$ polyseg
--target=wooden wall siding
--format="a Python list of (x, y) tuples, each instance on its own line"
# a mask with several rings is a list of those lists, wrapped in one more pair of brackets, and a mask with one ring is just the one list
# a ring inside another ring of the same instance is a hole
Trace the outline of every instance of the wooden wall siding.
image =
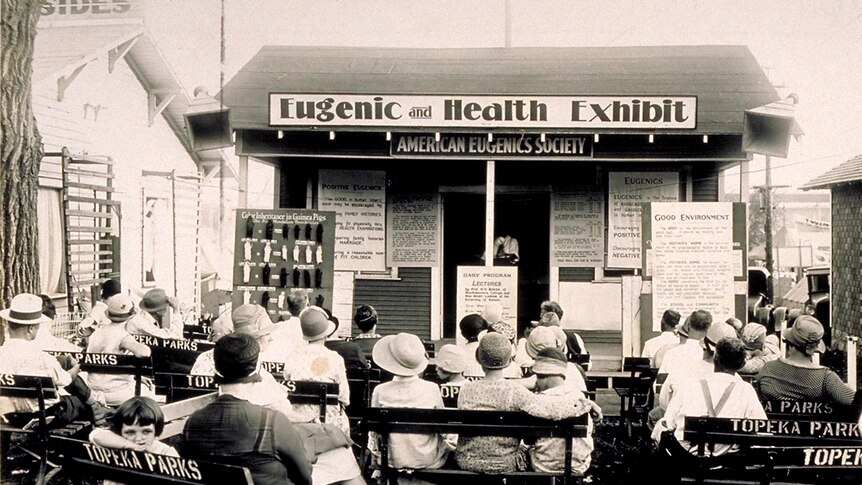
[(695, 202), (715, 202), (720, 200), (718, 179), (721, 175), (714, 164), (701, 163), (692, 165), (692, 200)]
[[(429, 268), (398, 268), (399, 281), (356, 279), (354, 290), (354, 308), (362, 304), (372, 305), (378, 312), (379, 316), (378, 334), (385, 335), (401, 332), (413, 333), (424, 339), (430, 339), (431, 301), (431, 273)], [(359, 332), (354, 327), (354, 335)]]
[[(59, 151), (65, 145), (73, 155), (84, 154), (110, 157), (114, 160), (116, 199), (121, 203), (122, 219), (120, 226), (121, 246), (121, 282), (124, 288), (139, 289), (142, 285), (142, 169), (157, 171), (197, 172), (197, 166), (163, 117), (157, 117), (152, 126), (148, 125), (147, 92), (126, 62), (118, 62), (112, 74), (108, 72), (107, 59), (99, 59), (88, 64), (66, 91), (63, 102), (57, 102), (57, 83), (49, 80), (34, 85), (34, 111), (46, 151)], [(59, 159), (46, 156), (40, 168), (40, 182), (49, 186), (60, 179)], [(177, 246), (194, 246), (195, 240), (190, 236), (184, 236), (174, 241)], [(193, 286), (198, 284), (196, 274), (187, 274), (181, 284)], [(97, 118), (94, 114), (93, 106), (100, 106)], [(171, 290), (173, 285), (171, 280), (164, 288)]]

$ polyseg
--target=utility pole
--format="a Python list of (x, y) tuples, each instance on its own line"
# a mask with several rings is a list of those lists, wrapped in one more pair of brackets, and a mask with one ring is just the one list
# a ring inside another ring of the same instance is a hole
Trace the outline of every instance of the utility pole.
[(773, 241), (773, 225), (771, 170), (771, 155), (765, 155), (765, 184), (764, 191), (765, 219), (764, 227), (765, 233), (765, 248), (766, 268), (769, 274), (767, 288), (767, 295), (770, 302), (774, 302), (773, 296), (773, 292), (775, 281), (774, 274)]
[(766, 268), (769, 273), (767, 288), (767, 296), (772, 303), (773, 301), (776, 279), (774, 275), (775, 265), (773, 250), (773, 189), (789, 187), (786, 185), (780, 185), (776, 186), (772, 185), (771, 168), (771, 155), (765, 155), (765, 184), (756, 188), (763, 190), (763, 209), (765, 212), (764, 231), (765, 241), (764, 245)]

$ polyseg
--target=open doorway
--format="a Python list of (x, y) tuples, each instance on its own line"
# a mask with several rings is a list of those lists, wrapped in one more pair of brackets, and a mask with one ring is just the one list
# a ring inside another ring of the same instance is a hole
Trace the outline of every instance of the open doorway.
[[(498, 194), (495, 203), (495, 237), (510, 236), (518, 240), (519, 258), (515, 264), (518, 268), (518, 322), (508, 322), (514, 326), (517, 324), (519, 335), (530, 320), (537, 320), (541, 302), (549, 296), (549, 193)], [(444, 265), (443, 270), (443, 338), (455, 338), (457, 331), (457, 324), (460, 318), (457, 314), (457, 267), (465, 265), (485, 265), (483, 260), (485, 229), (485, 198), (483, 193), (444, 193), (443, 198), (444, 223), (443, 240)], [(512, 264), (499, 259), (499, 264)]]
[[(495, 237), (508, 236), (517, 239), (519, 248), (518, 273), (518, 322), (508, 322), (513, 325), (517, 323), (518, 334), (522, 334), (523, 328), (532, 320), (539, 320), (539, 308), (542, 301), (549, 297), (549, 225), (550, 209), (549, 193), (525, 193), (523, 194), (497, 194), (495, 208)], [(497, 259), (495, 264), (508, 264)]]

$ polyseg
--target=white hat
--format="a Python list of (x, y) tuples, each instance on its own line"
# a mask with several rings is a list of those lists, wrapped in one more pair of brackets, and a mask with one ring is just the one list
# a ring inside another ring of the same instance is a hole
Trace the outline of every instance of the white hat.
[(15, 296), (12, 300), (9, 308), (0, 310), (0, 317), (7, 321), (27, 325), (34, 325), (49, 322), (52, 320), (42, 314), (42, 300), (39, 296), (28, 293), (23, 293)]
[(408, 376), (419, 375), (424, 371), (428, 364), (424, 346), (417, 335), (406, 333), (400, 333), (396, 335), (387, 335), (378, 340), (372, 349), (372, 358), (375, 364), (384, 370), (399, 376)]

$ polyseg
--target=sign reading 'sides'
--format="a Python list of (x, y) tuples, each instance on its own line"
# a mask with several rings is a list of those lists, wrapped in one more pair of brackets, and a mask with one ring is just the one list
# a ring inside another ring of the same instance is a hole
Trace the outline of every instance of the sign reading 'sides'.
[(579, 128), (692, 129), (696, 128), (697, 100), (696, 96), (542, 96), (382, 95), (302, 94), (270, 93), (270, 126), (364, 126), (373, 127), (528, 128), (564, 129)]

